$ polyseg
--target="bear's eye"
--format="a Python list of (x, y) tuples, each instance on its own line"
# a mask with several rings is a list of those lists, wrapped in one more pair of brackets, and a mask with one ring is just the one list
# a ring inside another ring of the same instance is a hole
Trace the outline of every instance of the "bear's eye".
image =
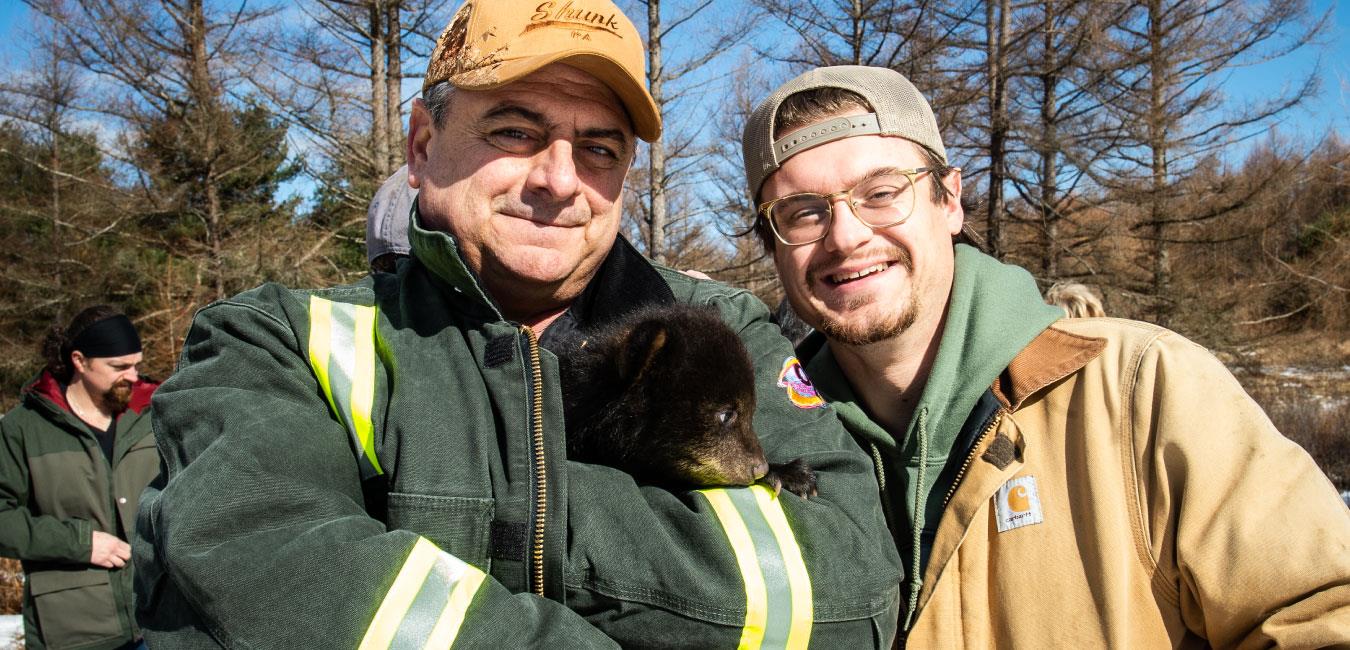
[(735, 409), (730, 408), (717, 412), (717, 417), (720, 424), (725, 427), (728, 427), (736, 421), (737, 415)]

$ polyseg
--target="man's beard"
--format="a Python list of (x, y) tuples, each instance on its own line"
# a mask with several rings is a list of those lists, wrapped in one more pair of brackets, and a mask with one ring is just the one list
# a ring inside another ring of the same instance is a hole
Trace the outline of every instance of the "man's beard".
[[(914, 324), (918, 311), (917, 296), (914, 296), (909, 304), (899, 313), (889, 314), (877, 320), (859, 322), (855, 320), (851, 322), (847, 316), (843, 318), (835, 318), (822, 314), (819, 329), (828, 339), (850, 346), (863, 346), (895, 338)], [(876, 301), (875, 296), (860, 296), (847, 301), (843, 311), (847, 313), (852, 312)]]
[(120, 413), (126, 410), (130, 401), (132, 393), (132, 382), (124, 379), (117, 382), (105, 392), (99, 396), (104, 406), (108, 411), (114, 413)]
[[(862, 346), (891, 339), (901, 334), (915, 323), (920, 307), (917, 288), (913, 283), (913, 262), (907, 250), (898, 246), (890, 246), (884, 252), (884, 256), (893, 260), (910, 274), (911, 280), (910, 289), (911, 297), (909, 302), (899, 313), (888, 313), (875, 320), (865, 320), (853, 313), (878, 301), (879, 297), (874, 294), (855, 296), (846, 300), (839, 311), (846, 315), (836, 318), (824, 313), (820, 314), (821, 322), (817, 328), (831, 340), (851, 346)], [(818, 270), (808, 270), (808, 286), (818, 281), (825, 281)], [(897, 297), (887, 295), (879, 298), (883, 300), (893, 300)], [(819, 264), (823, 268), (831, 266), (833, 262)]]

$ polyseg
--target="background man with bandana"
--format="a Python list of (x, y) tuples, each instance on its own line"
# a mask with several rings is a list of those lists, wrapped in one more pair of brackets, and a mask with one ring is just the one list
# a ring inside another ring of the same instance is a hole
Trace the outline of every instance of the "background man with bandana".
[(148, 416), (150, 398), (158, 384), (139, 377), (137, 367), (142, 358), (140, 337), (130, 319), (109, 306), (94, 306), (81, 311), (66, 328), (54, 327), (43, 344), (48, 366), (24, 389), (22, 403), (0, 420), (0, 554), (22, 560), (26, 577), (24, 599), (25, 637), (28, 648), (115, 648), (139, 646), (141, 637), (133, 618), (129, 533), (133, 528), (139, 493), (158, 473), (159, 464)]

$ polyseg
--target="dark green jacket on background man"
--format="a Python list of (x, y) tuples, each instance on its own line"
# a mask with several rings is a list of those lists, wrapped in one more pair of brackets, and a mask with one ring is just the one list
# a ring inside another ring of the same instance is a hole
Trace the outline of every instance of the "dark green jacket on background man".
[(22, 559), (26, 577), (24, 596), (25, 641), (28, 648), (116, 649), (139, 636), (134, 621), (131, 567), (108, 569), (90, 565), (92, 532), (100, 531), (128, 540), (134, 527), (138, 497), (145, 486), (158, 474), (159, 465), (147, 407), (157, 383), (141, 380), (134, 384), (128, 409), (113, 421), (114, 445), (110, 461), (93, 432), (68, 408), (61, 384), (47, 371), (23, 390), (23, 402), (0, 420), (0, 555)]
[[(323, 647), (603, 647), (890, 647), (898, 607), (899, 561), (885, 526), (870, 461), (801, 376), (789, 344), (769, 321), (767, 308), (749, 293), (654, 266), (619, 239), (584, 293), (538, 342), (534, 331), (504, 319), (462, 261), (450, 236), (413, 227), (413, 259), (351, 286), (308, 292), (267, 285), (213, 305), (198, 313), (176, 374), (155, 397), (156, 427), (167, 462), (167, 484), (152, 486), (143, 504), (133, 556), (138, 564), (139, 613), (150, 646)], [(757, 372), (756, 430), (772, 463), (802, 457), (819, 472), (819, 496), (808, 500), (758, 487), (681, 492), (640, 484), (620, 470), (566, 460), (556, 342), (603, 325), (644, 304), (663, 303), (713, 304), (746, 344)]]

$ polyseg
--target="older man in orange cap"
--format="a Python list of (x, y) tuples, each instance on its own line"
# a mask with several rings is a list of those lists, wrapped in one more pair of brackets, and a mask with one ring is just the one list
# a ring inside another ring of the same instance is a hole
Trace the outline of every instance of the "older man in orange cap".
[[(136, 547), (139, 617), (150, 646), (331, 647), (807, 647), (889, 647), (899, 603), (899, 562), (884, 521), (869, 460), (806, 381), (764, 305), (747, 293), (651, 264), (619, 236), (622, 186), (639, 139), (658, 138), (661, 118), (643, 84), (643, 41), (634, 26), (607, 0), (465, 3), (439, 41), (411, 116), (407, 151), (409, 184), (418, 190), (409, 227), (410, 259), (350, 286), (303, 292), (269, 284), (203, 309), (194, 321), (178, 373), (159, 390), (154, 412), (167, 472), (142, 501)], [(642, 481), (619, 470), (567, 458), (558, 355), (644, 307), (676, 303), (713, 306), (744, 344), (754, 365), (755, 412), (716, 405), (723, 424), (751, 417), (769, 462), (804, 458), (818, 472), (818, 495), (808, 500), (759, 485), (692, 490)]]

